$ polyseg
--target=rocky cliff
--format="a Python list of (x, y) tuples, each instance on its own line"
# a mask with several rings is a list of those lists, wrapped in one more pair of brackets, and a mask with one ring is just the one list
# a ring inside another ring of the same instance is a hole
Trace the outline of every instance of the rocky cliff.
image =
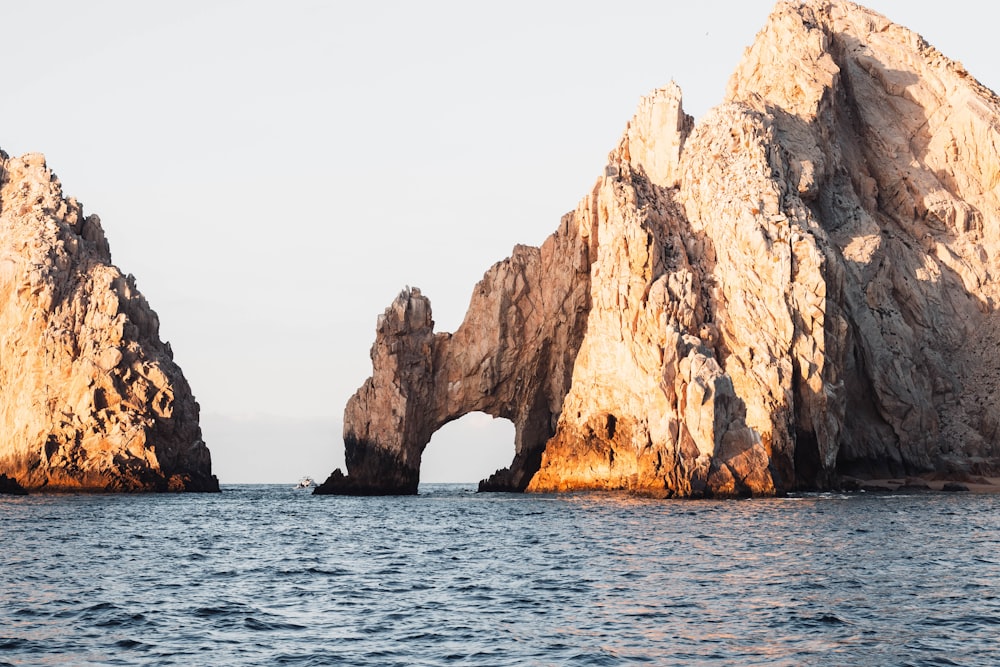
[(435, 428), (472, 410), (509, 418), (517, 430), (513, 465), (480, 484), (483, 489), (529, 490), (621, 489), (666, 496), (728, 496), (835, 487), (843, 476), (996, 471), (1000, 462), (1000, 329), (997, 325), (1000, 265), (1000, 99), (908, 29), (850, 2), (815, 0), (779, 4), (732, 77), (725, 102), (695, 124), (682, 110), (680, 91), (673, 85), (645, 97), (592, 191), (540, 249), (518, 247), (511, 258), (494, 266), (479, 284), (464, 322), (455, 335), (433, 332), (429, 301), (416, 290), (404, 291), (380, 319), (372, 354), (374, 375), (347, 404), (344, 430), (348, 475), (335, 471), (319, 493), (415, 492), (421, 453)]
[(218, 490), (218, 482), (211, 472), (210, 453), (201, 438), (198, 406), (179, 367), (173, 361), (169, 345), (159, 341), (157, 316), (137, 289), (132, 275), (124, 276), (111, 263), (109, 247), (97, 216), (85, 216), (77, 201), (63, 197), (59, 182), (39, 154), (13, 158), (0, 154), (0, 470), (27, 490), (145, 491)]

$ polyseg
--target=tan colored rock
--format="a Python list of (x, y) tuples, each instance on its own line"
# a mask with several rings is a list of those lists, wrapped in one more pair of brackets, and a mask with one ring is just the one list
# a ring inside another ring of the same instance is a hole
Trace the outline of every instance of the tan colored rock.
[(371, 352), (375, 373), (349, 402), (345, 411), (344, 435), (349, 476), (336, 471), (316, 492), (370, 494), (416, 492), (421, 454), (434, 432), (443, 425), (473, 410), (509, 419), (515, 426), (515, 458), (510, 467), (497, 473), (488, 484), (492, 488), (523, 490), (535, 470), (546, 442), (551, 438), (569, 384), (573, 360), (583, 335), (587, 312), (589, 255), (587, 240), (592, 213), (586, 202), (574, 213), (564, 217), (562, 227), (540, 248), (517, 246), (512, 257), (491, 267), (475, 289), (467, 318), (454, 334), (434, 334), (429, 301), (416, 289), (405, 289), (378, 320), (377, 336)]
[(63, 198), (60, 183), (47, 167), (41, 154), (12, 158), (0, 152), (0, 430), (0, 471), (28, 490), (145, 491), (218, 490), (218, 482), (211, 473), (210, 453), (201, 438), (198, 406), (168, 346), (158, 338), (159, 319), (136, 288), (133, 276), (124, 276), (111, 263), (109, 248), (97, 215), (85, 216), (76, 200)]
[(684, 143), (693, 128), (694, 119), (683, 111), (681, 89), (672, 81), (668, 86), (657, 90), (640, 100), (639, 107), (634, 117), (628, 124), (617, 149), (614, 154), (621, 160), (642, 171), (649, 180), (663, 187), (676, 187), (679, 183), (679, 160)]
[[(1000, 405), (992, 387), (1000, 378), (995, 319), (1000, 222), (1000, 100), (914, 33), (868, 10), (847, 2), (814, 2), (801, 7), (782, 3), (730, 81), (729, 96), (771, 117), (782, 148), (787, 152), (792, 184), (809, 207), (810, 232), (830, 265), (842, 266), (844, 296), (827, 293), (849, 322), (848, 331), (834, 338), (827, 327), (825, 358), (839, 365), (848, 400), (835, 460), (841, 470), (863, 473), (880, 469), (893, 474), (944, 468), (994, 467), (998, 455), (991, 417)], [(775, 56), (797, 44), (796, 61)], [(840, 353), (828, 346), (840, 342)], [(802, 68), (801, 62), (821, 63)]]
[[(355, 491), (388, 482), (380, 491), (415, 491), (421, 453), (435, 427), (474, 409), (514, 419), (543, 403), (553, 424), (552, 435), (518, 426), (518, 456), (510, 470), (481, 487), (543, 491), (621, 489), (657, 495), (743, 495), (835, 486), (840, 475), (903, 475), (934, 470), (983, 472), (999, 468), (1000, 336), (996, 331), (1000, 234), (1000, 100), (913, 33), (851, 2), (780, 2), (729, 83), (726, 101), (694, 126), (682, 109), (679, 90), (673, 85), (644, 98), (593, 191), (546, 244), (569, 254), (548, 259), (547, 272), (522, 271), (523, 284), (505, 278), (499, 306), (475, 299), (457, 336), (432, 333), (428, 303), (419, 327), (397, 327), (393, 343), (380, 324), (372, 379), (351, 401), (344, 419), (349, 472), (328, 490)], [(499, 357), (526, 388), (503, 394), (503, 411), (494, 406), (495, 381), (468, 384), (477, 360)], [(578, 315), (570, 329), (550, 314), (532, 328), (520, 324), (555, 294), (573, 294)], [(405, 368), (421, 367), (421, 383), (401, 382), (397, 363), (377, 350), (387, 345), (412, 351)], [(421, 424), (418, 438), (386, 418), (403, 412), (387, 398), (395, 394)], [(521, 247), (483, 279), (489, 285), (532, 252)], [(378, 464), (351, 465), (356, 451), (373, 452)], [(558, 372), (535, 358), (541, 348), (558, 357)], [(405, 452), (406, 487), (391, 477)], [(463, 383), (461, 393), (442, 390), (446, 380)]]

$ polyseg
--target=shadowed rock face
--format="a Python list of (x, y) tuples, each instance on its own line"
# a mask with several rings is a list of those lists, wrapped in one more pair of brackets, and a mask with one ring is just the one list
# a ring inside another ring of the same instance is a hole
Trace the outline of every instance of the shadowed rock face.
[(198, 406), (168, 346), (158, 339), (158, 318), (136, 288), (133, 276), (124, 276), (111, 263), (109, 247), (97, 216), (84, 217), (79, 203), (63, 198), (60, 185), (39, 154), (13, 158), (0, 153), (0, 374), (0, 471), (26, 490), (59, 491), (218, 491), (218, 482), (211, 472), (210, 453), (201, 438)]
[(26, 491), (14, 480), (8, 477), (4, 474), (0, 474), (0, 494), (19, 495), (26, 495)]
[(454, 336), (433, 333), (429, 302), (416, 291), (403, 293), (381, 319), (373, 352), (374, 375), (349, 402), (345, 416), (348, 475), (334, 473), (321, 492), (415, 492), (422, 450), (436, 427), (472, 410), (510, 418), (518, 429), (514, 464), (482, 483), (480, 488), (520, 490), (623, 489), (664, 496), (730, 496), (835, 487), (841, 475), (875, 476), (927, 472), (984, 472), (998, 469), (1000, 346), (996, 311), (1000, 287), (1000, 100), (910, 31), (850, 2), (779, 3), (730, 81), (726, 102), (695, 125), (683, 112), (675, 85), (645, 97), (592, 192), (539, 251), (520, 247), (480, 282), (463, 325)]

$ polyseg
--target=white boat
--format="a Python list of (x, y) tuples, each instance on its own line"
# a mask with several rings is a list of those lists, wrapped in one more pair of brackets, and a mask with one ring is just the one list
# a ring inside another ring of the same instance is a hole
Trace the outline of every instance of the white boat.
[(305, 489), (314, 487), (316, 485), (314, 481), (311, 477), (306, 476), (302, 478), (294, 488), (295, 489)]

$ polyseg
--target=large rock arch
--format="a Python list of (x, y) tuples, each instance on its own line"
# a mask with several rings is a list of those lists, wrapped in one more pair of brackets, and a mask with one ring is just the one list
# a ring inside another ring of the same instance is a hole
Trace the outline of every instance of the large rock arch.
[(726, 101), (695, 124), (681, 109), (679, 90), (673, 85), (644, 98), (592, 192), (540, 249), (519, 247), (479, 283), (465, 322), (455, 335), (433, 333), (428, 302), (415, 291), (404, 291), (379, 322), (372, 377), (350, 402), (344, 419), (349, 476), (336, 472), (323, 490), (337, 492), (414, 492), (422, 448), (436, 427), (472, 409), (511, 419), (517, 429), (516, 459), (480, 488), (520, 490), (620, 489), (677, 496), (771, 494), (786, 490), (837, 486), (841, 475), (979, 474), (1000, 469), (1000, 335), (1000, 99), (913, 33), (849, 1), (780, 2), (730, 82)]
[(511, 257), (493, 266), (475, 289), (466, 318), (455, 334), (434, 332), (430, 301), (417, 288), (405, 288), (378, 320), (376, 340), (372, 348), (373, 374), (350, 400), (345, 410), (344, 440), (348, 477), (337, 470), (316, 492), (369, 494), (416, 493), (421, 455), (436, 429), (473, 411), (511, 420), (515, 428), (515, 457), (511, 465), (483, 481), (481, 488), (523, 491), (538, 467), (545, 444), (552, 435), (570, 382), (574, 359), (583, 337), (589, 303), (589, 247), (576, 222), (589, 213), (584, 208), (565, 217), (561, 229), (540, 248), (516, 246)]

